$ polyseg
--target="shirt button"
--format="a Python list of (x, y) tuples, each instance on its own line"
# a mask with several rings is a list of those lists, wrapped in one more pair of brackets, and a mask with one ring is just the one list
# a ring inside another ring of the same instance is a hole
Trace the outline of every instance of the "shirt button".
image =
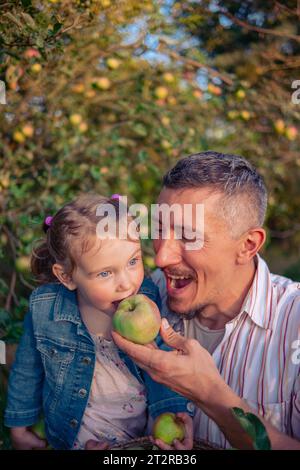
[(84, 364), (89, 365), (91, 362), (91, 358), (87, 356), (88, 357), (84, 357), (82, 361)]
[(194, 403), (190, 402), (188, 402), (187, 405), (187, 410), (192, 413), (193, 412), (195, 411), (195, 407)]
[(78, 393), (81, 398), (84, 398), (86, 396), (87, 392), (87, 390), (82, 388), (83, 389), (80, 389)]
[(72, 428), (76, 428), (76, 427), (78, 423), (79, 422), (75, 419), (71, 419), (70, 421), (70, 425)]

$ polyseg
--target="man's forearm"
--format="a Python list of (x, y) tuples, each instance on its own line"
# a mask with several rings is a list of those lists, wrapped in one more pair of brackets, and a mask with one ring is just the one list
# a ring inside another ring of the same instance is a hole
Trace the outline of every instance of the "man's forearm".
[(275, 427), (265, 420), (249, 407), (248, 404), (232, 391), (228, 385), (223, 382), (215, 386), (213, 391), (204, 402), (203, 397), (196, 403), (210, 418), (214, 420), (224, 434), (227, 440), (231, 443), (232, 447), (239, 449), (252, 449), (251, 439), (241, 427), (232, 412), (232, 407), (237, 407), (241, 408), (246, 412), (250, 412), (257, 415), (264, 424), (270, 440), (272, 449), (277, 450), (300, 450), (300, 441), (294, 439), (278, 431)]

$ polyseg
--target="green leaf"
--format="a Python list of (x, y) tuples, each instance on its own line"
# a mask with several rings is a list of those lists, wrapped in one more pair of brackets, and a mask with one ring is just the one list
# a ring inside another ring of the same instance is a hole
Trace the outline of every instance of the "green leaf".
[(53, 26), (53, 35), (55, 35), (62, 27), (64, 25), (58, 22), (56, 22)]
[(31, 6), (32, 5), (32, 1), (30, 0), (21, 0), (21, 2), (24, 8), (27, 8)]
[(255, 415), (251, 413), (246, 413), (241, 409), (236, 407), (232, 409), (233, 414), (247, 434), (251, 437), (253, 444), (254, 450), (271, 450), (271, 444), (266, 430), (264, 425), (259, 418)]

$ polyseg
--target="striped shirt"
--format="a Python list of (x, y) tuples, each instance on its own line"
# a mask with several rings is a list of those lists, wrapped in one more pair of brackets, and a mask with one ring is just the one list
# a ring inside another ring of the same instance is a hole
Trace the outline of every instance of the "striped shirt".
[[(253, 282), (239, 314), (225, 325), (225, 333), (223, 339), (216, 348), (212, 355), (222, 377), (235, 393), (246, 401), (250, 407), (272, 423), (280, 431), (300, 440), (300, 283), (294, 282), (282, 276), (271, 274), (266, 263), (257, 254), (257, 268)], [(213, 420), (197, 408), (194, 420), (194, 435), (196, 439), (202, 439), (225, 448), (232, 447)], [(174, 329), (182, 334), (186, 335), (182, 316), (169, 310), (166, 304), (167, 294), (165, 278), (162, 271), (158, 269), (152, 275), (152, 279), (159, 288), (162, 300), (162, 316), (166, 317)]]

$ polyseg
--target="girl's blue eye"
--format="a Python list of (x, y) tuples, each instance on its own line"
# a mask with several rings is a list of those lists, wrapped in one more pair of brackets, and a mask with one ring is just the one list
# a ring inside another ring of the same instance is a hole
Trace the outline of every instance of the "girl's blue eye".
[(103, 278), (104, 278), (108, 277), (109, 273), (109, 271), (105, 271), (100, 273), (96, 276)]
[(130, 260), (129, 264), (132, 266), (136, 264), (138, 260), (138, 258), (132, 258), (134, 259)]

